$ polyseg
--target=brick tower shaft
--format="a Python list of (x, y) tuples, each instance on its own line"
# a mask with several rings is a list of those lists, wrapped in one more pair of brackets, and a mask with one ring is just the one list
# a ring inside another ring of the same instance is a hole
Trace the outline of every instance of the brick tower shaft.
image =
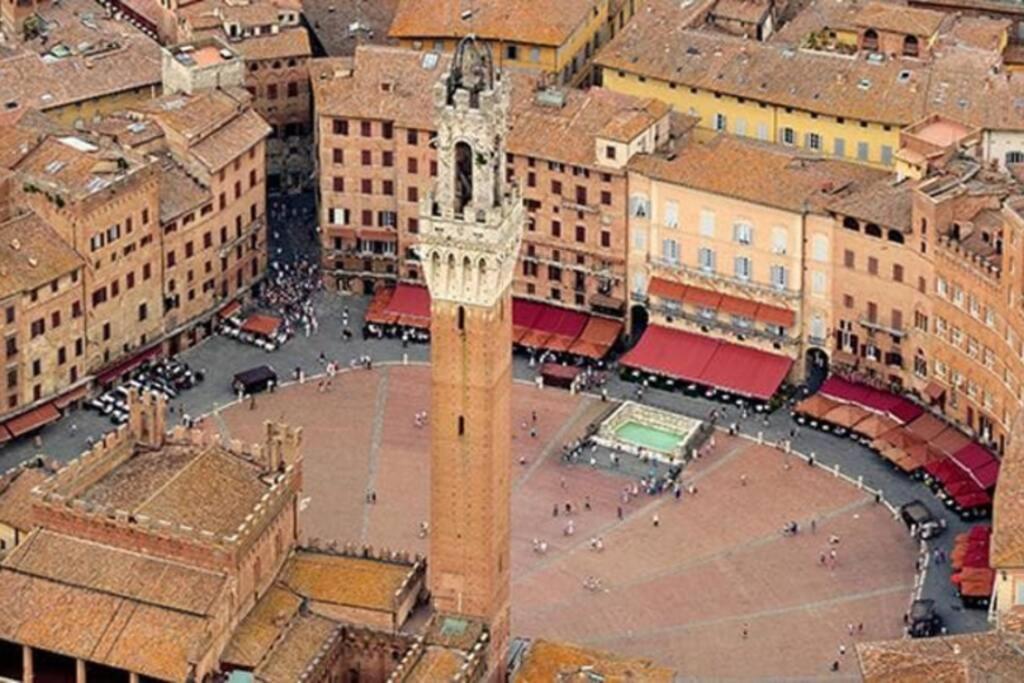
[(502, 676), (509, 637), (510, 562), (509, 549), (511, 444), (511, 348), (512, 314), (511, 285), (522, 231), (523, 209), (519, 195), (503, 183), (504, 143), (509, 96), (508, 85), (493, 68), (489, 52), (470, 39), (462, 40), (450, 69), (436, 85), (438, 179), (435, 191), (422, 202), (420, 254), (432, 298), (431, 529), (427, 580), (437, 612), (480, 620), (488, 625), (491, 645), (490, 668), (493, 678)]

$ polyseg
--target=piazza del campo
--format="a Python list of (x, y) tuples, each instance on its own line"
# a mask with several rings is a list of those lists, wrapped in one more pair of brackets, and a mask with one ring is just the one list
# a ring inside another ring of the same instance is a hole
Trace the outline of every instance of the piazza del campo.
[(0, 683), (268, 683), (804, 681), (935, 682), (1024, 681), (1024, 349), (1024, 5), (1009, 0), (0, 0)]

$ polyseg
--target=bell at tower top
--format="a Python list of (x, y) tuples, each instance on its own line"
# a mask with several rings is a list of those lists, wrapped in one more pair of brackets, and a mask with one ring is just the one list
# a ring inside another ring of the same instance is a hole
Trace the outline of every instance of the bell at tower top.
[(455, 96), (458, 91), (468, 92), (470, 105), (479, 106), (479, 93), (494, 91), (496, 76), (490, 46), (476, 42), (475, 36), (466, 36), (460, 40), (455, 52), (451, 67), (445, 79), (445, 103), (449, 106), (455, 105)]

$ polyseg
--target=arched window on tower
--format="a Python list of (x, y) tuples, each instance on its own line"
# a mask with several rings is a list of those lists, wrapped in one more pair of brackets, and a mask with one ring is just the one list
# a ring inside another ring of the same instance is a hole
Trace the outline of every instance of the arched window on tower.
[(457, 313), (457, 327), (460, 332), (465, 332), (465, 310), (463, 306), (459, 306)]
[(463, 140), (455, 144), (454, 187), (455, 214), (461, 216), (464, 212), (465, 207), (471, 202), (473, 195), (473, 151), (470, 145)]

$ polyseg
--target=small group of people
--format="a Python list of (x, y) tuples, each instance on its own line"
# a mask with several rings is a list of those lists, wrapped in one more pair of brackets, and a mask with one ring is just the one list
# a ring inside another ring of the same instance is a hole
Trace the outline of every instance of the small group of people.
[(414, 426), (419, 429), (423, 428), (427, 423), (428, 415), (427, 411), (419, 411), (414, 414)]

